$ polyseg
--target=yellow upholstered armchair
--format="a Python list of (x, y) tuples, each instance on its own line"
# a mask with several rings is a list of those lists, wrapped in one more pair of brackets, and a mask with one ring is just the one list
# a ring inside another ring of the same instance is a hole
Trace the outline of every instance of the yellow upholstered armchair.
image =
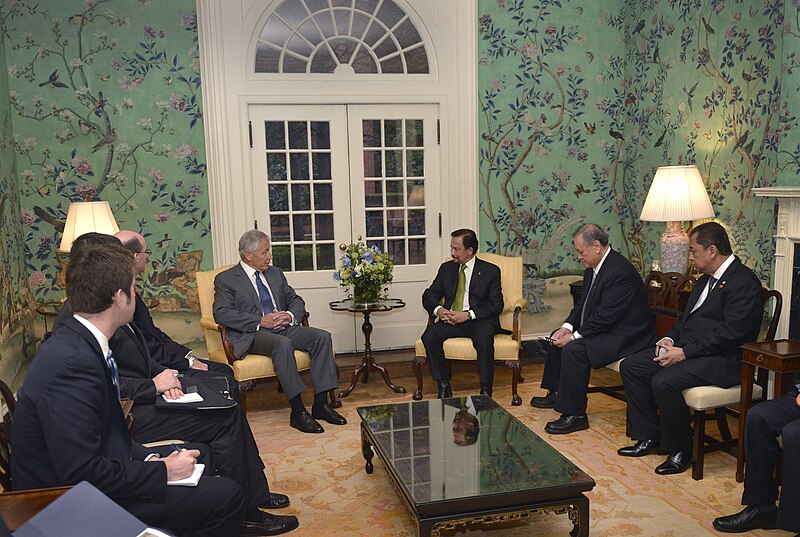
[[(240, 398), (242, 409), (246, 413), (246, 391), (252, 388), (255, 381), (259, 379), (276, 377), (275, 371), (272, 360), (269, 356), (254, 354), (247, 354), (243, 359), (236, 359), (232, 346), (228, 340), (226, 327), (215, 322), (213, 312), (214, 290), (214, 280), (219, 273), (234, 265), (228, 265), (208, 271), (199, 271), (195, 274), (200, 304), (201, 316), (201, 326), (204, 332), (209, 360), (229, 364), (234, 371), (234, 375), (240, 386)], [(296, 350), (295, 355), (298, 371), (310, 370), (310, 355), (304, 351)], [(332, 389), (331, 394), (331, 406), (336, 407), (341, 406), (341, 402), (336, 398)], [(307, 315), (303, 320), (304, 325), (308, 326)]]
[[(522, 402), (517, 392), (518, 383), (525, 381), (521, 375), (520, 349), (521, 327), (521, 313), (526, 309), (527, 301), (523, 298), (522, 289), (523, 264), (521, 257), (511, 257), (479, 252), (476, 257), (499, 266), (501, 273), (501, 282), (504, 300), (504, 308), (500, 316), (501, 327), (510, 331), (512, 335), (498, 334), (494, 338), (495, 362), (502, 362), (512, 370), (512, 405), (519, 406)], [(444, 344), (445, 360), (477, 361), (477, 354), (470, 339), (461, 337), (447, 339)], [(415, 356), (412, 362), (413, 370), (417, 380), (417, 389), (412, 396), (414, 400), (422, 399), (423, 382), (421, 368), (427, 361), (426, 351), (421, 339), (415, 341)]]

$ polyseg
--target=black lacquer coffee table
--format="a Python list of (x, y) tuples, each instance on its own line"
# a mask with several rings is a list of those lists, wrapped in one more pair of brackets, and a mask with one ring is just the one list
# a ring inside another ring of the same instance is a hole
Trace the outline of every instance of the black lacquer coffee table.
[(593, 489), (595, 481), (486, 395), (360, 407), (362, 448), (367, 473), (373, 473), (373, 455), (377, 454), (415, 521), (418, 537), (439, 536), (445, 531), (496, 525), (548, 515), (567, 515), (573, 525), (572, 536), (589, 536), (589, 500), (583, 493)]

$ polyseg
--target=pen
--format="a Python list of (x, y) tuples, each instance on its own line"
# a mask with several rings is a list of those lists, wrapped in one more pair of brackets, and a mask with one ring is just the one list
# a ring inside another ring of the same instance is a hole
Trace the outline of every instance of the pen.
[(180, 453), (182, 450), (175, 443), (171, 443), (170, 446), (174, 451)]

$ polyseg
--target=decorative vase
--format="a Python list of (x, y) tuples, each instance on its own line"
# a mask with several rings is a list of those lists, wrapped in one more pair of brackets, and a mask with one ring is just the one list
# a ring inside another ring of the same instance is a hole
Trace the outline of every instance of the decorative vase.
[(361, 304), (369, 304), (377, 302), (381, 288), (380, 285), (356, 282), (353, 286), (353, 302)]

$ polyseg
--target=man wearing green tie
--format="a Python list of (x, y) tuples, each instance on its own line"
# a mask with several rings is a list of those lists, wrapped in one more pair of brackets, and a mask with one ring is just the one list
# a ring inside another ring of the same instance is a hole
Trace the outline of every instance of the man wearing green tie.
[(443, 344), (446, 339), (454, 337), (467, 337), (471, 339), (477, 353), (481, 395), (491, 396), (494, 370), (494, 335), (503, 331), (498, 318), (504, 306), (501, 284), (500, 269), (495, 265), (474, 257), (478, 250), (478, 240), (474, 231), (469, 229), (458, 229), (451, 234), (450, 252), (453, 260), (442, 264), (431, 286), (424, 291), (422, 298), (423, 306), (436, 322), (428, 326), (422, 336), (433, 378), (437, 381), (439, 398), (452, 397), (452, 391), (448, 371), (444, 364)]

